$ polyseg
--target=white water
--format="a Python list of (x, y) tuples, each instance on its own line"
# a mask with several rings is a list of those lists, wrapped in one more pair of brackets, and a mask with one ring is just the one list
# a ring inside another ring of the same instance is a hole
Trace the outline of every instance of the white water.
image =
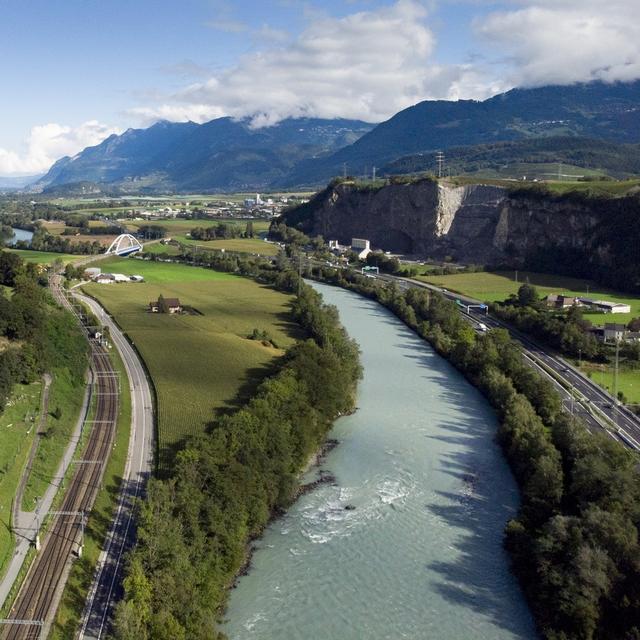
[(482, 396), (432, 349), (378, 304), (337, 288), (314, 284), (327, 301), (337, 306), (345, 327), (361, 346), (365, 375), (359, 387), (357, 413), (338, 420), (330, 436), (340, 439), (340, 445), (330, 453), (323, 467), (337, 476), (336, 486), (324, 485), (299, 500), (283, 518), (270, 525), (253, 558), (253, 568), (232, 593), (224, 630), (232, 640), (380, 640), (384, 639), (497, 640), (536, 638), (533, 622), (501, 546), (503, 527), (517, 507), (517, 488), (494, 440), (496, 418)]

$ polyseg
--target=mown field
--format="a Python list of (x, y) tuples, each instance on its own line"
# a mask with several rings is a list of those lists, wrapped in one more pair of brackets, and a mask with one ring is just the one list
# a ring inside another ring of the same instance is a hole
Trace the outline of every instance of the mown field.
[[(161, 453), (165, 455), (186, 436), (200, 433), (219, 411), (231, 408), (250, 394), (285, 347), (291, 344), (296, 335), (296, 327), (288, 319), (289, 297), (250, 280), (205, 269), (176, 264), (155, 263), (132, 259), (115, 259), (99, 262), (103, 271), (111, 270), (127, 274), (142, 274), (146, 283), (99, 285), (93, 283), (83, 288), (103, 304), (127, 333), (146, 362), (158, 393), (158, 422)], [(159, 296), (178, 297), (183, 305), (188, 305), (197, 310), (197, 315), (168, 315), (147, 313), (147, 303)], [(275, 348), (247, 338), (254, 328), (267, 331), (279, 348)]]
[(631, 313), (621, 314), (586, 313), (584, 317), (592, 321), (596, 325), (602, 325), (606, 322), (628, 323), (632, 318), (640, 316), (640, 298), (609, 290), (591, 281), (539, 273), (519, 271), (517, 282), (513, 271), (503, 272), (487, 272), (463, 273), (440, 276), (416, 276), (416, 278), (442, 288), (488, 302), (504, 300), (511, 294), (515, 294), (524, 281), (536, 286), (541, 297), (552, 293), (562, 293), (573, 296), (581, 296), (631, 304)]
[(13, 394), (0, 418), (0, 577), (3, 575), (12, 556), (14, 543), (11, 531), (11, 507), (24, 467), (25, 467), (39, 418), (41, 382), (28, 385), (16, 385)]
[(269, 256), (274, 256), (278, 254), (280, 247), (276, 244), (255, 238), (217, 239), (208, 241), (194, 240), (179, 236), (174, 238), (184, 244), (191, 246), (197, 246), (205, 249), (218, 250), (223, 250), (231, 252), (248, 253)]
[(38, 251), (14, 249), (3, 249), (17, 254), (26, 262), (41, 264), (48, 264), (57, 259), (62, 260), (64, 264), (76, 261), (86, 257), (82, 255), (75, 255), (62, 253)]

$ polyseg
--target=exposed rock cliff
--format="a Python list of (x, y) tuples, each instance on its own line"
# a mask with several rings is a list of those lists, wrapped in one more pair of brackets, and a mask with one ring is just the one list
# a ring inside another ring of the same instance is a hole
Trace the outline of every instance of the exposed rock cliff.
[(591, 249), (601, 215), (596, 204), (585, 199), (544, 198), (537, 194), (514, 194), (503, 188), (484, 185), (457, 186), (426, 180), (410, 184), (393, 184), (377, 189), (366, 189), (346, 182), (329, 187), (303, 208), (288, 215), (286, 221), (311, 234), (321, 234), (327, 239), (337, 239), (342, 243), (349, 243), (352, 237), (368, 238), (374, 248), (434, 258), (449, 256), (464, 262), (522, 264), (539, 250), (550, 247)]

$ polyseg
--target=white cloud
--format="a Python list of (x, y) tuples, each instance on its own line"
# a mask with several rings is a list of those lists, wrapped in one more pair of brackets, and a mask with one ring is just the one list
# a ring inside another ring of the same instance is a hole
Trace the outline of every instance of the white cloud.
[(581, 81), (601, 80), (608, 81), (626, 81), (640, 78), (640, 21), (638, 17), (638, 0), (536, 0), (518, 0), (512, 10), (496, 12), (476, 23), (476, 30), (491, 43), (512, 69), (509, 80), (512, 84), (523, 85), (563, 84)]
[(400, 0), (391, 6), (375, 10), (358, 12), (342, 18), (315, 16), (309, 25), (294, 41), (241, 57), (236, 66), (166, 97), (164, 104), (139, 107), (130, 111), (146, 124), (159, 118), (202, 121), (223, 115), (253, 118), (256, 125), (267, 125), (290, 116), (341, 117), (380, 121), (423, 99), (432, 98), (486, 97), (493, 88), (483, 88), (481, 71), (468, 65), (437, 66), (431, 60), (436, 40), (426, 23), (427, 14), (423, 5), (414, 0)]
[(73, 155), (86, 147), (98, 144), (108, 136), (120, 131), (92, 119), (76, 127), (65, 126), (55, 123), (35, 126), (31, 130), (26, 142), (24, 154), (9, 150), (0, 147), (0, 175), (22, 175), (35, 174), (46, 171), (56, 160), (65, 155)]

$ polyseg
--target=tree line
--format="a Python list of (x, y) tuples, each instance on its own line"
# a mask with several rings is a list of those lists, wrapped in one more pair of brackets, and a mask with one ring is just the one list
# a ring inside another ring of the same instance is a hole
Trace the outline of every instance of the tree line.
[(561, 399), (550, 383), (525, 364), (520, 351), (504, 329), (477, 335), (463, 319), (455, 304), (437, 293), (415, 288), (403, 292), (394, 286), (387, 287), (356, 274), (317, 268), (313, 276), (362, 293), (381, 302), (452, 362), (489, 399), (500, 419), (497, 437), (520, 488), (521, 504), (517, 517), (506, 523), (505, 544), (542, 636), (550, 640), (615, 640), (640, 638), (640, 546), (637, 535), (640, 524), (640, 487), (637, 455), (603, 434), (589, 433), (582, 422), (561, 411)]
[(225, 637), (217, 629), (228, 591), (247, 556), (249, 542), (260, 535), (271, 517), (287, 507), (296, 496), (301, 469), (320, 445), (336, 416), (353, 410), (356, 384), (361, 374), (358, 349), (339, 323), (336, 309), (323, 304), (320, 294), (298, 281), (296, 273), (265, 270), (276, 287), (286, 291), (301, 291), (292, 305), (292, 316), (303, 328), (307, 337), (296, 342), (282, 357), (277, 372), (262, 383), (254, 397), (241, 410), (217, 419), (205, 435), (192, 439), (178, 455), (168, 478), (150, 480), (145, 500), (140, 504), (138, 542), (128, 561), (124, 582), (125, 596), (115, 615), (115, 637), (119, 640), (193, 640)]

